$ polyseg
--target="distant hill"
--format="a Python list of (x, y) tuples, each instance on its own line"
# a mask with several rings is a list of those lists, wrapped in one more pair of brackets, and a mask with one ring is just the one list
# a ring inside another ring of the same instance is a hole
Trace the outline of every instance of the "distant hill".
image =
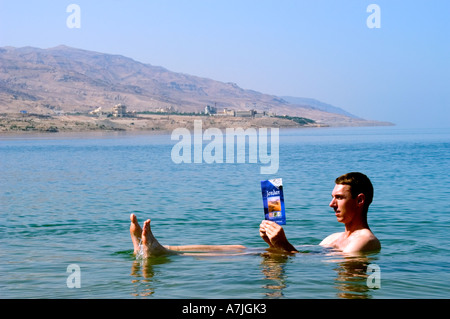
[(357, 119), (362, 119), (358, 117), (357, 116), (350, 113), (341, 108), (325, 103), (315, 99), (309, 98), (308, 98), (285, 96), (280, 97), (291, 104), (306, 105), (326, 112), (339, 114), (343, 115)]
[(41, 114), (52, 114), (56, 112), (89, 112), (99, 107), (110, 109), (117, 103), (126, 103), (128, 110), (151, 111), (157, 108), (171, 107), (181, 112), (198, 112), (204, 110), (206, 105), (215, 106), (219, 112), (225, 108), (237, 110), (255, 109), (259, 112), (265, 111), (283, 115), (299, 116), (313, 119), (318, 122), (330, 125), (381, 125), (382, 123), (360, 119), (340, 109), (312, 99), (285, 97), (279, 97), (241, 88), (234, 83), (225, 83), (205, 78), (170, 71), (162, 67), (145, 64), (123, 56), (100, 53), (63, 46), (53, 48), (43, 49), (28, 47), (19, 48), (7, 47), (0, 48), (0, 113), (16, 113), (21, 110)]

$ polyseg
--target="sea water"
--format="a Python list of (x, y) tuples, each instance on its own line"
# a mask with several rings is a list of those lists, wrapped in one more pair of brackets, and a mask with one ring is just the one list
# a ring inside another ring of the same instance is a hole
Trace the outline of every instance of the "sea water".
[[(279, 151), (279, 170), (273, 175), (261, 175), (259, 166), (251, 163), (174, 163), (170, 157), (174, 142), (166, 135), (120, 133), (21, 135), (3, 135), (0, 140), (0, 298), (376, 298), (450, 298), (449, 204), (450, 129), (406, 129), (395, 127), (373, 127), (368, 128), (331, 128), (280, 130)], [(335, 177), (351, 171), (360, 171), (371, 177), (375, 190), (374, 201), (369, 210), (369, 225), (382, 243), (381, 252), (357, 257), (345, 257), (319, 246), (320, 241), (329, 234), (343, 230), (343, 225), (338, 223), (329, 205)], [(140, 222), (151, 217), (152, 232), (162, 244), (175, 245), (202, 244), (241, 244), (249, 247), (250, 253), (242, 255), (202, 256), (168, 256), (142, 260), (134, 256), (129, 231), (129, 213), (136, 214)], [(266, 245), (259, 237), (259, 225), (263, 217), (260, 180), (283, 177), (287, 223), (284, 227), (286, 235), (300, 253), (293, 255), (276, 255), (264, 253)]]

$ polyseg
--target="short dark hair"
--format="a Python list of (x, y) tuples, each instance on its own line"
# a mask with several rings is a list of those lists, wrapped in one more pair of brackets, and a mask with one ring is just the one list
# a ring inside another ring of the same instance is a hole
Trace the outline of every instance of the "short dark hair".
[(366, 212), (368, 210), (369, 206), (372, 202), (374, 193), (374, 189), (372, 184), (369, 178), (364, 174), (357, 172), (351, 172), (340, 176), (336, 178), (335, 183), (341, 185), (349, 185), (352, 197), (355, 198), (362, 193), (365, 195), (365, 205), (364, 207)]

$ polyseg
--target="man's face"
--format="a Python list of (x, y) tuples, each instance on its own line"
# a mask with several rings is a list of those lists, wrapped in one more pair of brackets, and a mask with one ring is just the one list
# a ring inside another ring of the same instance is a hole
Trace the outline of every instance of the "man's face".
[(346, 185), (336, 184), (332, 192), (332, 199), (329, 205), (331, 207), (334, 209), (337, 221), (345, 224), (351, 221), (358, 210), (358, 202), (357, 198), (353, 199), (350, 190), (350, 186)]

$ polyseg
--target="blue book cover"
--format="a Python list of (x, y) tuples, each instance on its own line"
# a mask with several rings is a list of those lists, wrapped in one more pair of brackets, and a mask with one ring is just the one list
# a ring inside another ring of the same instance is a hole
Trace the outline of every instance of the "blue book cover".
[(264, 208), (265, 219), (273, 221), (281, 225), (286, 225), (286, 220), (283, 189), (281, 177), (276, 179), (261, 181), (261, 186)]

